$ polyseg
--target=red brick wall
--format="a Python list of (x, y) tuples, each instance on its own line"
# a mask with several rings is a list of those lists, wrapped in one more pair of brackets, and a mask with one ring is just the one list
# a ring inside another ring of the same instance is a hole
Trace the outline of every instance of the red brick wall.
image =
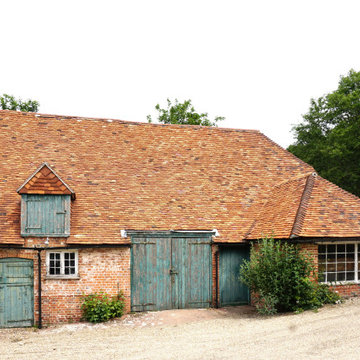
[(350, 297), (359, 296), (360, 296), (360, 284), (348, 284), (344, 285), (332, 286), (330, 287), (337, 292), (342, 296), (346, 298)]
[[(118, 289), (122, 290), (125, 296), (126, 308), (126, 312), (130, 311), (130, 247), (123, 247), (121, 248), (110, 248), (82, 249), (78, 250), (79, 262), (79, 279), (46, 279), (46, 251), (41, 251), (42, 265), (42, 318), (43, 324), (56, 323), (81, 320), (81, 296), (88, 293), (103, 291), (111, 295), (117, 295)], [(17, 257), (33, 259), (34, 263), (34, 311), (36, 324), (38, 321), (38, 268), (37, 251), (23, 250), (8, 250), (0, 249), (0, 258), (13, 257)]]

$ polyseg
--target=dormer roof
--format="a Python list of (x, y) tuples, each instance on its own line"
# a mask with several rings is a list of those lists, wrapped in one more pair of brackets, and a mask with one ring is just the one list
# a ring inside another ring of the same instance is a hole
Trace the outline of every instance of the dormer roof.
[(76, 195), (74, 191), (62, 180), (50, 166), (48, 163), (44, 162), (20, 187), (17, 191), (20, 194), (37, 194), (60, 195), (71, 195), (72, 200), (75, 200)]

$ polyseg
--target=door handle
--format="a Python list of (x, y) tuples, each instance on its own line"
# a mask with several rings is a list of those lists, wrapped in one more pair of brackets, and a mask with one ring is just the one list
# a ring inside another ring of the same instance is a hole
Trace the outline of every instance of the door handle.
[(174, 268), (171, 268), (170, 271), (170, 275), (173, 275), (178, 274), (178, 270), (177, 272)]

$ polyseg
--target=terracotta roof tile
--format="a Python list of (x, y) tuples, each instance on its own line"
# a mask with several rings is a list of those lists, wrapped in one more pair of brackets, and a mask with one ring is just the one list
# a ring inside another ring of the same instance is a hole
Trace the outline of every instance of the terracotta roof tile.
[(319, 176), (316, 176), (308, 205), (301, 229), (297, 235), (305, 237), (360, 237), (360, 199)]
[(54, 171), (47, 163), (43, 163), (17, 191), (20, 194), (38, 194), (61, 195), (72, 195), (72, 198), (75, 199), (75, 194), (69, 187)]
[(259, 212), (246, 237), (248, 239), (256, 239), (264, 236), (278, 238), (311, 237), (360, 237), (360, 199), (317, 175), (314, 173), (276, 185), (269, 193), (268, 198), (265, 204)]
[(283, 182), (275, 186), (270, 192), (268, 199), (256, 217), (256, 219), (247, 237), (249, 239), (255, 239), (265, 237), (284, 238), (288, 238), (291, 236), (295, 221), (309, 174), (306, 174), (291, 180)]
[[(282, 226), (279, 214), (271, 215), (279, 233), (290, 236), (307, 175), (314, 171), (312, 167), (304, 163), (257, 131), (174, 125), (164, 125), (27, 113), (0, 110), (0, 242), (21, 243), (20, 230), (20, 200), (16, 190), (42, 162), (47, 162), (77, 194), (77, 198), (72, 204), (70, 243), (117, 243), (129, 240), (120, 237), (120, 229), (153, 230), (192, 229), (218, 229), (220, 235), (216, 240), (222, 242), (234, 242), (243, 241), (251, 226), (271, 194), (277, 192), (278, 204), (282, 214), (290, 214)], [(57, 183), (52, 182), (48, 173), (46, 183), (37, 180), (43, 191), (58, 187)], [(311, 227), (309, 219), (305, 217), (300, 233)], [(289, 182), (284, 191), (278, 184), (282, 182)], [(315, 193), (325, 191), (314, 184)], [(310, 204), (308, 210), (312, 217), (314, 211)], [(256, 223), (256, 231), (261, 232), (262, 228)], [(360, 234), (359, 226), (352, 232)], [(352, 199), (355, 208), (358, 200)], [(36, 179), (31, 179), (33, 187)]]

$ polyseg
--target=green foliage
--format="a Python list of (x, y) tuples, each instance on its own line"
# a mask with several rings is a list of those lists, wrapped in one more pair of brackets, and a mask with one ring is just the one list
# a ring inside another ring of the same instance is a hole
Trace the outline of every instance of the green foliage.
[(309, 255), (303, 252), (295, 245), (269, 239), (263, 239), (258, 244), (257, 249), (252, 245), (250, 256), (250, 261), (245, 261), (240, 269), (240, 280), (247, 285), (256, 296), (255, 304), (259, 313), (269, 315), (277, 312), (294, 311), (300, 311), (308, 309), (315, 309), (321, 306), (325, 303), (334, 303), (339, 299), (338, 295), (332, 292), (329, 288), (325, 289), (323, 285), (319, 285), (315, 282), (309, 279), (314, 269), (313, 263)]
[[(174, 104), (167, 98), (167, 109), (162, 109), (158, 103), (155, 108), (158, 112), (158, 122), (166, 124), (177, 124), (192, 125), (213, 126), (217, 126), (216, 123), (225, 119), (225, 118), (219, 116), (215, 117), (214, 121), (208, 120), (208, 113), (197, 113), (191, 103), (191, 100), (186, 100), (180, 104), (176, 98)], [(148, 115), (147, 119), (150, 124), (152, 121), (151, 115)]]
[(317, 284), (316, 287), (316, 294), (317, 298), (321, 304), (334, 304), (342, 302), (342, 299), (340, 295), (336, 292), (332, 290), (331, 290), (329, 286), (325, 284)]
[(350, 71), (347, 76), (341, 77), (339, 84), (338, 89), (316, 100), (311, 98), (311, 105), (308, 113), (303, 116), (304, 121), (293, 128), (293, 132), (296, 137), (296, 142), (288, 147), (288, 150), (304, 161), (310, 164), (317, 170), (320, 175), (358, 196), (360, 196), (360, 168), (359, 164), (360, 154), (360, 72)]
[(81, 307), (83, 314), (83, 318), (88, 321), (93, 323), (104, 322), (116, 317), (121, 317), (124, 312), (124, 297), (121, 291), (117, 296), (110, 298), (110, 296), (103, 292), (95, 293), (83, 296), (83, 302)]
[(277, 302), (278, 304), (278, 300), (274, 295), (270, 294), (265, 295), (261, 294), (259, 294), (259, 295), (255, 300), (255, 306), (258, 312), (262, 315), (273, 315), (277, 312), (276, 307)]
[(15, 97), (7, 94), (3, 94), (0, 98), (0, 109), (5, 110), (10, 110), (26, 112), (38, 112), (39, 106), (39, 102), (37, 101), (31, 100), (23, 101), (20, 99), (15, 99)]

